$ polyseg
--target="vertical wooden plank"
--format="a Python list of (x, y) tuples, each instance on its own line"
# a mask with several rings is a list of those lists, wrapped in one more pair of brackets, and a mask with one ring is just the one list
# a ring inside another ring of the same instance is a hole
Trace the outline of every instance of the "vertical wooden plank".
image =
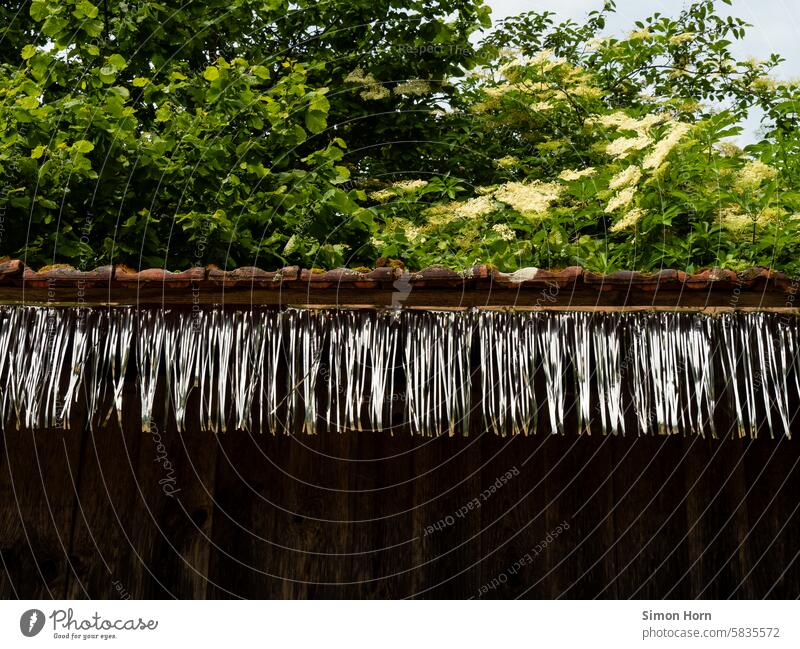
[[(211, 501), (216, 448), (215, 437), (191, 429), (179, 437), (171, 424), (166, 427), (163, 409), (153, 418), (159, 424), (149, 433), (142, 433), (138, 413), (138, 402), (133, 385), (126, 385), (122, 430), (113, 420), (89, 436), (82, 463), (78, 508), (72, 550), (80, 569), (67, 588), (69, 597), (117, 598), (204, 597), (206, 590), (206, 577), (209, 548), (207, 538), (211, 523)], [(159, 391), (155, 402), (163, 404), (163, 392)]]
[(559, 436), (554, 438), (555, 444), (551, 447), (555, 478), (548, 482), (547, 542), (546, 555), (550, 573), (546, 578), (550, 596), (559, 598), (594, 597), (617, 598), (617, 558), (614, 551), (615, 543), (613, 486), (615, 469), (613, 449), (619, 438), (595, 436)]
[(789, 440), (782, 438), (775, 440), (756, 440), (747, 447), (744, 471), (748, 487), (752, 486), (747, 501), (748, 526), (745, 533), (749, 534), (744, 542), (750, 561), (748, 571), (734, 584), (732, 595), (736, 597), (751, 597), (796, 598), (800, 593), (800, 560), (796, 559), (797, 547), (796, 539), (800, 533), (800, 515), (796, 496), (800, 482), (800, 450), (796, 439)]
[(684, 572), (689, 575), (692, 597), (727, 598), (749, 568), (748, 546), (746, 537), (749, 500), (745, 479), (743, 457), (751, 441), (727, 438), (722, 440), (696, 440), (688, 457), (686, 511), (689, 562)]
[(73, 569), (69, 553), (70, 533), (76, 502), (72, 481), (78, 471), (80, 443), (82, 432), (79, 420), (71, 430), (50, 429), (46, 430), (7, 430), (3, 432), (2, 466), (0, 471), (0, 549), (2, 559), (0, 575), (0, 596), (7, 598), (39, 599), (44, 598), (64, 598), (67, 578)]
[[(520, 594), (541, 576), (542, 557), (533, 557), (533, 564), (526, 559), (540, 539), (546, 537), (546, 474), (548, 470), (543, 451), (550, 438), (546, 435), (523, 437), (499, 437), (487, 432), (482, 439), (482, 483), (480, 514), (482, 527), (481, 540), (481, 575), (477, 590), (465, 596), (487, 599), (514, 597)], [(530, 593), (539, 593), (537, 585)]]
[[(135, 506), (148, 523), (133, 530), (132, 539), (141, 556), (154, 558), (152, 569), (143, 573), (143, 592), (145, 597), (205, 598), (208, 587), (208, 565), (211, 552), (210, 533), (213, 521), (213, 497), (218, 443), (216, 435), (200, 431), (199, 422), (196, 417), (189, 417), (185, 431), (179, 433), (171, 419), (167, 423), (164, 433), (143, 434), (143, 446), (137, 471), (140, 488), (140, 497)], [(189, 405), (189, 412), (197, 412), (199, 404), (191, 403), (199, 397), (195, 391)]]
[(222, 439), (217, 471), (215, 509), (212, 539), (223, 551), (214, 553), (209, 571), (215, 586), (211, 593), (215, 598), (228, 596), (304, 598), (309, 597), (338, 597), (347, 579), (347, 553), (350, 519), (350, 498), (347, 492), (348, 474), (338, 456), (349, 457), (351, 435), (323, 434), (315, 436), (257, 435), (249, 436), (239, 433), (229, 433)]
[(624, 445), (617, 445), (617, 469), (614, 482), (617, 574), (616, 579), (618, 597), (661, 598), (670, 593), (673, 598), (687, 598), (691, 596), (690, 582), (684, 571), (688, 561), (683, 499), (685, 495), (685, 465), (687, 455), (691, 453), (694, 440), (675, 437), (626, 437)]
[(414, 462), (415, 449), (425, 440), (415, 439), (404, 431), (390, 435), (383, 432), (356, 434), (350, 457), (339, 460), (342, 469), (348, 472), (351, 504), (348, 509), (352, 522), (349, 526), (349, 535), (345, 546), (340, 550), (349, 553), (349, 565), (345, 577), (354, 584), (341, 592), (344, 595), (360, 598), (400, 599), (411, 595), (415, 562), (414, 547), (419, 544), (419, 538), (425, 532), (414, 528), (414, 501), (416, 476)]
[(420, 531), (412, 587), (414, 597), (425, 598), (455, 598), (476, 592), (481, 582), (481, 517), (470, 512), (461, 517), (456, 515), (481, 494), (481, 441), (477, 436), (428, 438), (415, 451), (416, 474), (414, 501), (414, 530)]

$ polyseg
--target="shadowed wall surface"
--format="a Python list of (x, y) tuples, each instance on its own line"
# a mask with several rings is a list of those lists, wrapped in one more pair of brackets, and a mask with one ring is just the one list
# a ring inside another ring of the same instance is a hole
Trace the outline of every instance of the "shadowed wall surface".
[(179, 435), (170, 424), (155, 433), (140, 433), (136, 416), (130, 416), (121, 432), (115, 422), (93, 433), (87, 429), (4, 432), (0, 478), (0, 594), (6, 598), (223, 598), (466, 597), (593, 598), (796, 597), (800, 592), (798, 469), (800, 450), (797, 440), (610, 437), (544, 434), (503, 438), (478, 432), (466, 438), (428, 438), (372, 433), (322, 434), (315, 436), (250, 435), (239, 431), (215, 435), (191, 429)]

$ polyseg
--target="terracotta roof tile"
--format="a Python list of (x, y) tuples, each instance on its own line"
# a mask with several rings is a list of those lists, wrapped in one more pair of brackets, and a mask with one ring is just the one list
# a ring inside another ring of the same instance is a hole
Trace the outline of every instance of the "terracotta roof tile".
[(21, 260), (8, 260), (0, 262), (0, 281), (3, 281), (7, 279), (11, 279), (22, 275), (25, 266)]
[(105, 266), (85, 271), (66, 265), (61, 264), (46, 267), (37, 272), (30, 268), (24, 267), (21, 274), (23, 285), (33, 287), (45, 287), (53, 285), (65, 285), (96, 286), (107, 285), (112, 281), (115, 269), (111, 266)]
[(700, 290), (712, 288), (733, 288), (740, 285), (735, 271), (716, 268), (702, 270), (694, 274), (687, 275), (684, 284), (689, 289), (696, 289)]
[(504, 273), (494, 270), (493, 281), (501, 287), (514, 288), (537, 288), (554, 287), (563, 288), (575, 284), (584, 273), (582, 267), (572, 266), (559, 271), (552, 271), (533, 267), (521, 269), (511, 273)]
[(162, 285), (171, 288), (187, 288), (191, 283), (204, 281), (206, 277), (206, 269), (202, 267), (194, 267), (184, 271), (173, 272), (162, 269), (148, 269), (138, 272), (129, 272), (121, 267), (117, 267), (114, 276), (114, 281), (121, 285), (147, 286)]
[(470, 270), (462, 271), (458, 271), (440, 266), (431, 266), (416, 272), (410, 273), (409, 280), (412, 286), (421, 287), (450, 287), (463, 286), (472, 281), (472, 274)]
[(211, 265), (208, 269), (208, 279), (211, 284), (217, 286), (221, 285), (225, 287), (246, 286), (261, 288), (278, 288), (283, 281), (290, 281), (297, 278), (300, 270), (298, 266), (287, 267), (274, 271), (265, 271), (256, 267), (242, 267), (228, 271), (223, 270)]
[[(481, 264), (462, 271), (435, 265), (410, 274), (397, 265), (379, 267), (371, 270), (342, 268), (320, 271), (291, 266), (272, 271), (251, 267), (224, 270), (214, 266), (192, 268), (176, 272), (153, 268), (138, 272), (123, 265), (106, 266), (91, 270), (81, 270), (65, 265), (48, 266), (38, 271), (28, 268), (19, 260), (0, 261), (0, 283), (8, 295), (9, 287), (26, 287), (39, 290), (55, 286), (66, 289), (72, 286), (141, 291), (155, 289), (182, 291), (191, 286), (214, 292), (231, 288), (273, 289), (292, 293), (296, 297), (302, 293), (346, 290), (352, 299), (354, 290), (370, 290), (395, 291), (398, 279), (413, 289), (425, 289), (428, 299), (435, 300), (429, 290), (456, 291), (475, 290), (505, 296), (502, 303), (513, 304), (519, 291), (554, 287), (591, 296), (607, 293), (617, 296), (636, 295), (639, 303), (645, 304), (664, 295), (687, 295), (687, 290), (695, 295), (694, 301), (703, 301), (703, 291), (713, 291), (717, 294), (750, 291), (756, 302), (760, 293), (772, 293), (772, 303), (793, 304), (791, 297), (800, 292), (800, 280), (765, 268), (753, 268), (740, 272), (715, 268), (699, 270), (695, 273), (667, 269), (654, 273), (619, 271), (604, 275), (591, 272), (577, 266), (556, 270), (525, 268), (508, 273)], [(566, 301), (570, 293), (562, 293)]]

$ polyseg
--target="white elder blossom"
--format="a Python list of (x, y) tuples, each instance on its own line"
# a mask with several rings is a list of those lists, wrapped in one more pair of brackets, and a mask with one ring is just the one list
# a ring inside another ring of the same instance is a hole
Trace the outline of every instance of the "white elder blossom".
[(520, 213), (529, 216), (540, 215), (548, 209), (552, 203), (558, 199), (562, 186), (554, 183), (546, 183), (539, 181), (534, 181), (530, 183), (510, 182), (503, 185), (495, 192), (495, 199), (507, 204)]

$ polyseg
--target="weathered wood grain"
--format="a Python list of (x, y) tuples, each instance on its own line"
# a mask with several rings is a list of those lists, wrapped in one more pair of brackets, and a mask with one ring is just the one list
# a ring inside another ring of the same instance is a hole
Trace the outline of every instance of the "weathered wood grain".
[(32, 599), (64, 598), (66, 584), (76, 567), (70, 551), (70, 541), (76, 502), (74, 483), (80, 474), (79, 461), (82, 432), (79, 417), (73, 430), (8, 430), (3, 434), (2, 461), (0, 469), (0, 594), (4, 597)]
[[(800, 448), (796, 441), (539, 435), (502, 438), (476, 430), (469, 438), (416, 438), (364, 432), (310, 436), (252, 435), (239, 431), (213, 435), (192, 430), (179, 435), (169, 421), (161, 440), (174, 466), (177, 493), (168, 497), (159, 483), (166, 476), (152, 434), (141, 433), (139, 422), (126, 416), (124, 431), (112, 424), (85, 436), (81, 452), (81, 431), (4, 432), (3, 467), (0, 476), (0, 544), (3, 560), (0, 589), (2, 597), (310, 597), (467, 597), (592, 598), (796, 597), (800, 592), (800, 572), (795, 541), (800, 530), (796, 493), (800, 482)], [(476, 507), (464, 509), (510, 470), (515, 474)], [(554, 529), (566, 519), (570, 529), (554, 536)], [(538, 546), (531, 561), (519, 561)]]

